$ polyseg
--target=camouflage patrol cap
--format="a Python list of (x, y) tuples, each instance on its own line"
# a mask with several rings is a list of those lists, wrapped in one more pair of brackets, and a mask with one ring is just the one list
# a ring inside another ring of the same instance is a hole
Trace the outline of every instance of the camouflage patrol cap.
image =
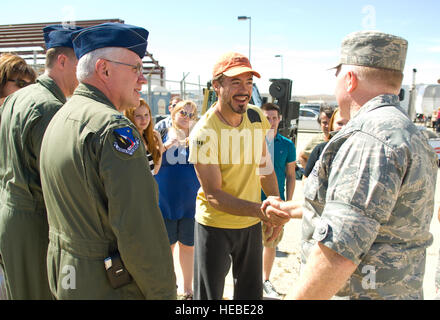
[(403, 72), (405, 63), (408, 45), (407, 40), (397, 36), (376, 31), (361, 31), (351, 33), (344, 38), (342, 42), (341, 49), (340, 64), (336, 67), (338, 67), (342, 64), (364, 66), (368, 67), (389, 69)]

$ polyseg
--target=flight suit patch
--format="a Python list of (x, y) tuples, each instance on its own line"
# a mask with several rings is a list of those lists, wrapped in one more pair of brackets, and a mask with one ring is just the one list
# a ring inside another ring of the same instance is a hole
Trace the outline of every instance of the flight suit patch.
[(140, 140), (139, 139), (134, 137), (132, 129), (129, 127), (123, 127), (125, 128), (114, 129), (113, 133), (115, 137), (116, 141), (114, 141), (113, 145), (117, 151), (130, 155), (133, 155), (134, 153), (138, 148), (140, 144)]

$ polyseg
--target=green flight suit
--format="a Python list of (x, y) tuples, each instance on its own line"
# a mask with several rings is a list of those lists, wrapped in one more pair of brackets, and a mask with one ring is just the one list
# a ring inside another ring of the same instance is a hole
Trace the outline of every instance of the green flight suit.
[(0, 126), (0, 141), (2, 148), (0, 155), (0, 254), (4, 271), (8, 299), (52, 299), (47, 277), (46, 259), (48, 244), (48, 228), (47, 217), (41, 187), (39, 171), (40, 150), (43, 135), (48, 124), (54, 115), (66, 101), (64, 94), (52, 79), (46, 75), (42, 75), (37, 79), (37, 83), (22, 89), (9, 96), (2, 107), (2, 118)]
[[(43, 139), (41, 166), (42, 185), (48, 213), (49, 230), (48, 269), (50, 287), (57, 299), (176, 299), (176, 283), (171, 252), (165, 227), (158, 203), (157, 186), (150, 172), (145, 148), (134, 125), (118, 111), (102, 92), (90, 85), (80, 84), (73, 95), (51, 122)], [(132, 282), (117, 289), (111, 287), (104, 266), (104, 259), (118, 250), (126, 268), (132, 277)], [(132, 135), (130, 140), (121, 136), (121, 131), (127, 131)]]

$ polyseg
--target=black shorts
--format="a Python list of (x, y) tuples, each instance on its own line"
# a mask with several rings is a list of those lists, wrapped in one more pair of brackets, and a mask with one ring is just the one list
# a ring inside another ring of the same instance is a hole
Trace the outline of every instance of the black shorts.
[(228, 273), (232, 263), (232, 273), (234, 280), (234, 300), (261, 300), (263, 295), (262, 280), (262, 236), (261, 223), (258, 223), (253, 226), (242, 229), (228, 229), (216, 228), (202, 225), (196, 222), (195, 229), (195, 238), (194, 277), (194, 299), (199, 300), (221, 300), (223, 297), (225, 278)]

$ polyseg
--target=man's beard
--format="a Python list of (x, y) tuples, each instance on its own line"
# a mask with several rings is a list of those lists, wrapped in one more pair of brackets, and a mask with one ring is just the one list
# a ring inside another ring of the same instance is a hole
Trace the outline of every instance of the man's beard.
[[(232, 99), (235, 97), (232, 97), (230, 102), (228, 104), (231, 110), (235, 113), (240, 114), (244, 114), (246, 112), (248, 103), (249, 103), (249, 100), (243, 104), (239, 104), (238, 107), (238, 109), (234, 109), (233, 105), (232, 104)], [(250, 99), (250, 98), (247, 94), (248, 99)]]

